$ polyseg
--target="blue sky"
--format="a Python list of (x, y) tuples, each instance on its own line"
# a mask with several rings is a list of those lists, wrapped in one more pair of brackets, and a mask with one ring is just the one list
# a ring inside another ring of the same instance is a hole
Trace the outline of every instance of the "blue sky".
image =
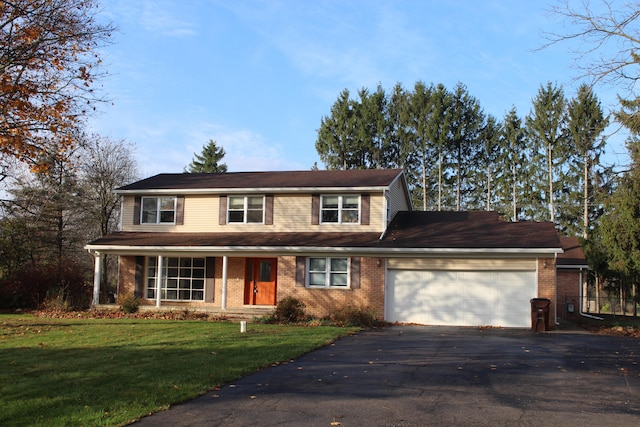
[[(480, 102), (485, 111), (501, 119), (513, 105), (522, 117), (527, 114), (540, 85), (549, 81), (563, 85), (566, 95), (572, 97), (579, 83), (574, 80), (579, 74), (570, 50), (578, 45), (562, 44), (541, 50), (543, 32), (572, 30), (545, 10), (558, 2), (543, 0), (461, 0), (451, 1), (419, 0), (266, 0), (102, 0), (103, 16), (120, 28), (103, 54), (108, 77), (100, 82), (110, 100), (90, 122), (92, 132), (133, 143), (142, 177), (164, 172), (181, 172), (211, 138), (226, 150), (224, 161), (231, 171), (293, 170), (308, 169), (316, 162), (322, 167), (314, 147), (320, 121), (345, 87), (353, 93), (363, 87), (374, 89), (378, 83), (388, 92), (397, 82), (410, 90), (416, 82), (441, 83), (451, 89), (461, 81)], [(607, 159), (611, 162), (626, 162), (621, 135), (612, 136)], [(597, 87), (596, 91), (606, 109), (616, 107), (616, 89)]]

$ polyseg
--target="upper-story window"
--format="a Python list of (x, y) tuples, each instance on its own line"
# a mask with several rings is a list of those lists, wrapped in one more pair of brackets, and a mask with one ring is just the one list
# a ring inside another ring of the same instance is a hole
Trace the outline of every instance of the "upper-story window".
[(348, 224), (358, 223), (360, 219), (360, 195), (333, 195), (329, 196), (321, 196), (321, 223), (329, 223)]
[(141, 203), (142, 207), (141, 212), (141, 218), (140, 222), (143, 224), (174, 224), (176, 217), (176, 197), (143, 197)]
[(229, 196), (228, 201), (228, 223), (264, 223), (264, 196)]

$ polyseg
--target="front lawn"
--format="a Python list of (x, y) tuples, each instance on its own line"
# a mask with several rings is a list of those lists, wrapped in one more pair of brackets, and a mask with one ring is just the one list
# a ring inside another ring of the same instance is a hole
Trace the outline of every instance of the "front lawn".
[(249, 324), (243, 335), (237, 323), (196, 321), (181, 321), (129, 319), (62, 319), (40, 318), (28, 315), (0, 315), (0, 426), (69, 426), (122, 425), (200, 394), (269, 365), (289, 360), (328, 343), (354, 330), (353, 328), (283, 326), (279, 325)]

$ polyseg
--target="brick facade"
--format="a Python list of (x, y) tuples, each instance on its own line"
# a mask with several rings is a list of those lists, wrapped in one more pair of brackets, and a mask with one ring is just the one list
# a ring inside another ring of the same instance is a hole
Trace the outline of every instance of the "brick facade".
[(537, 263), (538, 273), (538, 298), (546, 298), (551, 300), (549, 315), (550, 326), (553, 330), (555, 324), (556, 318), (554, 310), (555, 299), (556, 273), (555, 258), (539, 258)]
[(306, 303), (306, 313), (319, 317), (325, 317), (338, 310), (349, 306), (369, 310), (379, 319), (384, 319), (384, 264), (378, 265), (378, 258), (371, 258), (361, 257), (360, 262), (360, 287), (348, 289), (315, 289), (305, 287), (301, 284), (296, 284), (296, 256), (286, 256), (279, 258), (278, 271), (278, 300), (288, 296), (294, 297)]
[(558, 301), (557, 314), (559, 318), (568, 319), (574, 319), (579, 316), (580, 304), (579, 300), (580, 296), (581, 279), (585, 280), (587, 274), (582, 273), (582, 278), (579, 270), (575, 269), (559, 269), (557, 272), (557, 295)]
[[(276, 297), (277, 301), (289, 296), (297, 298), (305, 303), (307, 313), (317, 317), (324, 317), (342, 308), (349, 306), (369, 310), (379, 319), (384, 319), (384, 308), (385, 272), (384, 259), (369, 257), (360, 257), (360, 284), (349, 289), (315, 289), (305, 287), (303, 283), (296, 283), (296, 256), (279, 256), (277, 264), (277, 282)], [(538, 262), (538, 297), (551, 299), (550, 323), (553, 328), (556, 318), (554, 311), (556, 294), (555, 287), (557, 281), (558, 289), (557, 296), (558, 318), (563, 318), (563, 314), (566, 310), (566, 302), (573, 302), (576, 312), (579, 308), (577, 299), (579, 294), (577, 271), (558, 271), (557, 279), (554, 258), (540, 258)], [(246, 257), (228, 257), (226, 307), (230, 310), (249, 307), (244, 304)], [(213, 302), (162, 302), (166, 306), (179, 307), (183, 306), (203, 308), (220, 309), (222, 305), (222, 273), (223, 261), (222, 257), (216, 257), (214, 263)], [(120, 256), (119, 296), (133, 293), (135, 289), (136, 256)], [(143, 300), (143, 304), (150, 305), (156, 304), (154, 300)]]
[(118, 298), (128, 295), (134, 294), (135, 286), (135, 274), (136, 260), (135, 256), (120, 256), (119, 259), (120, 264), (119, 271), (119, 281), (117, 290)]

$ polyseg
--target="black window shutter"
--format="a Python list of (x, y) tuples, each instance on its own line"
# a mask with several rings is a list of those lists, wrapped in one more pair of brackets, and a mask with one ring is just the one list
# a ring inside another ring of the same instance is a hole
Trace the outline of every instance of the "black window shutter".
[(273, 212), (274, 196), (272, 195), (266, 195), (265, 200), (265, 225), (273, 225)]
[(139, 298), (143, 298), (144, 284), (144, 278), (145, 260), (145, 256), (135, 256), (135, 265), (134, 288), (134, 296)]
[(318, 195), (312, 195), (312, 203), (311, 220), (311, 224), (313, 225), (317, 225), (319, 224), (320, 214), (320, 196)]
[(225, 225), (227, 222), (227, 196), (222, 194), (219, 198), (219, 225)]
[(134, 225), (138, 225), (140, 224), (141, 208), (141, 196), (135, 196), (134, 201), (133, 219), (133, 223)]
[(205, 262), (205, 302), (214, 302), (214, 294), (215, 286), (214, 288), (215, 258), (213, 257), (206, 257)]
[(360, 269), (361, 261), (360, 257), (351, 257), (350, 271), (351, 287), (353, 289), (360, 289)]
[(184, 196), (177, 196), (176, 205), (176, 225), (183, 225), (184, 223)]
[(360, 221), (361, 225), (369, 225), (370, 223), (370, 195), (368, 194), (362, 194), (361, 197), (361, 217)]
[(306, 277), (306, 257), (302, 256), (296, 256), (296, 278), (295, 287), (305, 287)]

